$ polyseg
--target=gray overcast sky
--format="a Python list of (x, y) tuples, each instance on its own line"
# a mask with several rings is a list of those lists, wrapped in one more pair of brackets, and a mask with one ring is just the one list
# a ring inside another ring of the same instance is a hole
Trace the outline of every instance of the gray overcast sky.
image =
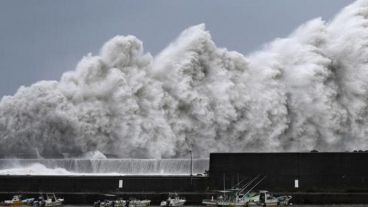
[(284, 37), (299, 25), (312, 18), (321, 17), (325, 20), (329, 20), (342, 8), (352, 2), (351, 0), (192, 0), (179, 1), (175, 0), (137, 0), (133, 1), (115, 0), (67, 0), (63, 1), (41, 0), (0, 0), (0, 96), (14, 94), (19, 86), (23, 85), (27, 86), (39, 80), (58, 80), (63, 72), (73, 69), (82, 56), (91, 52), (96, 55), (103, 43), (112, 37), (119, 34), (124, 35), (131, 34), (136, 36), (143, 41), (145, 50), (155, 55), (170, 43), (183, 30), (189, 26), (201, 23), (205, 23), (213, 38), (218, 46), (238, 51), (245, 54), (260, 48), (264, 44), (278, 37)]

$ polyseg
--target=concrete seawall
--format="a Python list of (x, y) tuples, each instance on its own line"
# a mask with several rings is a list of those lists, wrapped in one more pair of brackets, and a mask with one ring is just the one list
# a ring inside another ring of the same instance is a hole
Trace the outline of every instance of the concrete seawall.
[(217, 190), (230, 188), (241, 180), (248, 180), (256, 176), (267, 177), (254, 190), (265, 189), (280, 195), (292, 195), (294, 204), (368, 204), (368, 153), (357, 153), (352, 153), (217, 153), (211, 154), (209, 176), (168, 175), (148, 176), (86, 175), (35, 176), (31, 175), (0, 175), (0, 200), (9, 199), (15, 194), (24, 194), (32, 196), (42, 192), (54, 192), (65, 198), (67, 204), (91, 204), (96, 200), (103, 199), (113, 194), (124, 199), (134, 197), (140, 199), (144, 198), (151, 199), (155, 206), (165, 198), (169, 192), (176, 192), (187, 198), (189, 204), (200, 204), (202, 199), (215, 196)]

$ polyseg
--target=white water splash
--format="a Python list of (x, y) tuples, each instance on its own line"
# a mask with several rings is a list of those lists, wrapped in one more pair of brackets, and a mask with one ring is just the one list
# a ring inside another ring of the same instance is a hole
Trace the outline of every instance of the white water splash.
[(199, 174), (203, 175), (209, 168), (209, 159), (196, 159), (192, 160), (192, 166), (190, 159), (0, 159), (0, 175), (8, 174), (11, 175), (88, 175), (190, 175), (191, 171), (195, 175)]
[(3, 157), (64, 157), (81, 157), (97, 151), (120, 157), (151, 158), (185, 157), (192, 148), (195, 156), (206, 157), (211, 152), (258, 151), (308, 151), (315, 149), (322, 151), (338, 151), (358, 149), (367, 149), (368, 121), (368, 27), (368, 0), (359, 0), (346, 8), (330, 22), (326, 23), (320, 19), (315, 19), (301, 26), (287, 38), (275, 40), (263, 49), (248, 56), (217, 47), (203, 24), (188, 28), (167, 48), (156, 57), (144, 53), (142, 42), (133, 36), (116, 36), (106, 43), (98, 56), (89, 55), (82, 59), (74, 71), (66, 72), (59, 81), (41, 81), (29, 87), (21, 87), (14, 96), (3, 97), (0, 103), (0, 150)]
[[(43, 165), (38, 163), (35, 163), (28, 166), (20, 166), (13, 168), (1, 169), (0, 171), (0, 175), (73, 175), (74, 173), (73, 173), (61, 168), (48, 168)], [(75, 175), (79, 175), (77, 174), (75, 172)]]

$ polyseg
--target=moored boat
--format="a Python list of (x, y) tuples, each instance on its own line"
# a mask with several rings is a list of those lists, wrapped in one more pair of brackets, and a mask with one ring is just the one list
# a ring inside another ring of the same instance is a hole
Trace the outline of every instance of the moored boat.
[(243, 207), (252, 206), (283, 206), (290, 205), (291, 196), (281, 196), (275, 197), (269, 191), (262, 190), (257, 193), (252, 192), (253, 189), (265, 179), (265, 177), (261, 178), (260, 176), (256, 176), (243, 186), (239, 188), (238, 184), (231, 189), (227, 190), (219, 191), (217, 192), (221, 194), (215, 199), (213, 197), (210, 199), (206, 199), (202, 201), (202, 204), (207, 206), (228, 207), (236, 207), (245, 206)]
[(128, 205), (128, 207), (143, 207), (150, 206), (151, 200), (143, 200), (131, 199), (133, 200), (129, 200)]
[(274, 196), (269, 192), (265, 190), (261, 190), (258, 195), (251, 198), (249, 200), (247, 204), (248, 207), (260, 207), (271, 206), (269, 207), (286, 206), (291, 204), (289, 202), (292, 197), (290, 196), (282, 196), (276, 197)]
[(33, 207), (50, 207), (61, 206), (63, 204), (64, 200), (65, 199), (59, 198), (58, 199), (54, 193), (50, 193), (52, 194), (41, 195), (37, 198), (39, 199), (34, 200), (32, 204)]
[(120, 199), (112, 200), (97, 201), (94, 203), (94, 207), (126, 207), (127, 202), (125, 200), (118, 198)]
[(161, 206), (167, 206), (172, 207), (183, 206), (185, 204), (186, 200), (187, 199), (181, 198), (177, 195), (179, 194), (173, 193), (171, 195), (170, 193), (167, 200), (161, 202), (160, 205)]
[(63, 198), (57, 198), (55, 194), (54, 193), (52, 194), (46, 194), (45, 206), (47, 207), (56, 206), (61, 206), (63, 204), (64, 200)]
[(0, 206), (31, 206), (34, 199), (33, 198), (23, 199), (22, 201), (22, 196), (20, 195), (14, 195), (12, 199), (10, 200), (6, 200), (0, 203)]
[(246, 198), (247, 197), (240, 196), (235, 192), (228, 190), (229, 191), (224, 190), (226, 191), (217, 191), (223, 195), (220, 195), (216, 198), (206, 199), (202, 201), (202, 204), (208, 206), (219, 206), (226, 207), (235, 206), (233, 207), (240, 206), (246, 206), (246, 205), (248, 201)]

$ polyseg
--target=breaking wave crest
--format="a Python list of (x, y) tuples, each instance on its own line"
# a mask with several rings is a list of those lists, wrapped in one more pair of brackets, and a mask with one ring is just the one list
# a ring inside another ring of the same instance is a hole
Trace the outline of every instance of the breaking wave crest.
[(209, 152), (262, 151), (308, 151), (314, 149), (322, 151), (339, 151), (368, 148), (368, 0), (359, 0), (341, 11), (331, 22), (325, 22), (318, 18), (310, 21), (296, 29), (289, 37), (275, 40), (259, 51), (246, 56), (237, 52), (217, 47), (203, 24), (188, 28), (172, 43), (155, 57), (143, 52), (143, 43), (134, 36), (117, 36), (108, 41), (97, 56), (88, 55), (81, 60), (75, 70), (64, 73), (60, 81), (40, 81), (28, 87), (21, 87), (14, 96), (3, 97), (0, 103), (0, 147), (1, 157), (37, 157), (41, 158), (94, 156), (97, 152), (98, 156), (112, 155), (122, 158), (164, 158), (187, 157), (191, 148), (196, 157), (208, 157)]

